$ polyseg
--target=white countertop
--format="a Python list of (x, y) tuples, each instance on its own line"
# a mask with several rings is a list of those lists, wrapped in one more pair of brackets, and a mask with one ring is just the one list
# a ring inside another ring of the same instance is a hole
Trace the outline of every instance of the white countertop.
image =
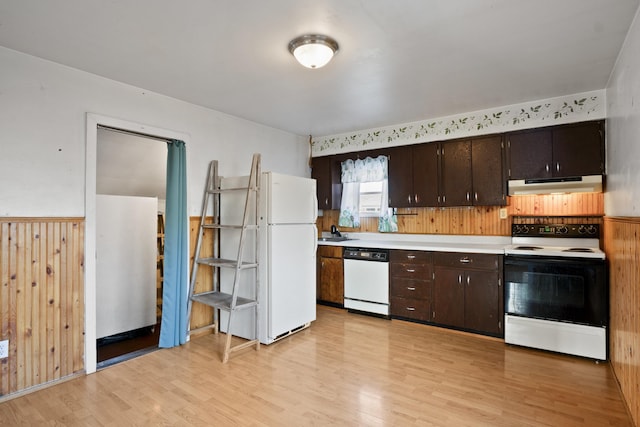
[[(344, 233), (342, 235), (354, 240), (349, 240), (337, 242), (318, 241), (318, 245), (367, 248), (410, 250), (448, 252), (464, 252), (475, 253), (504, 254), (504, 247), (511, 244), (511, 236), (480, 236), (458, 235), (429, 235), (405, 234), (360, 233)], [(323, 232), (323, 237), (331, 235)]]

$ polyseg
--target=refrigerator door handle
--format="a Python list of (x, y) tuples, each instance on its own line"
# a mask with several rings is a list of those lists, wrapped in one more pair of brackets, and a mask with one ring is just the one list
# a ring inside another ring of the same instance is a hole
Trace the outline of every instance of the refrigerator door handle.
[(318, 245), (318, 231), (316, 226), (314, 224), (313, 228), (314, 234), (313, 242), (314, 240), (314, 249), (313, 253), (315, 254), (317, 253)]
[(318, 201), (317, 197), (313, 197), (314, 204), (314, 208), (313, 212), (315, 213), (315, 218), (317, 218), (318, 212)]

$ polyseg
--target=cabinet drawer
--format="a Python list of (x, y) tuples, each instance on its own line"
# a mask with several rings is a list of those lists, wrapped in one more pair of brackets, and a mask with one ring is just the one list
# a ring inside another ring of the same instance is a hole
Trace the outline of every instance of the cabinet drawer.
[(410, 278), (418, 280), (432, 280), (432, 268), (431, 264), (428, 265), (422, 264), (391, 263), (390, 264), (390, 269), (389, 271), (390, 277)]
[(414, 319), (424, 321), (430, 321), (430, 314), (431, 310), (430, 305), (430, 301), (424, 300), (415, 300), (397, 297), (392, 297), (390, 300), (390, 311), (392, 316), (396, 316)]
[(430, 300), (432, 293), (432, 281), (414, 280), (403, 278), (396, 278), (392, 277), (390, 280), (390, 293), (391, 297), (399, 297), (413, 299), (423, 299)]
[(322, 245), (318, 247), (317, 252), (317, 256), (329, 257), (336, 258), (343, 258), (343, 247), (339, 246), (328, 246)]
[(441, 252), (435, 254), (434, 261), (436, 265), (448, 267), (460, 267), (474, 269), (486, 269), (495, 270), (499, 268), (499, 255), (491, 254), (461, 253)]
[(432, 263), (432, 252), (419, 251), (397, 250), (391, 250), (390, 253), (390, 262), (409, 263), (425, 263), (429, 264)]

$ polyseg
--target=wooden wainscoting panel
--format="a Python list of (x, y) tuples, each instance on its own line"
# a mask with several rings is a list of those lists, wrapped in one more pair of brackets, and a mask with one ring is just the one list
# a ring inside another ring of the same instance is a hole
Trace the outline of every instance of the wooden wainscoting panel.
[[(213, 317), (213, 309), (205, 305), (196, 303), (192, 305), (191, 324), (190, 329), (196, 329), (211, 324)], [(201, 268), (198, 271), (195, 288), (195, 293), (203, 292), (212, 289), (213, 281), (213, 269), (207, 267)], [(193, 267), (193, 262), (200, 223), (200, 216), (196, 217), (190, 217), (189, 225), (190, 229), (190, 272)], [(201, 246), (201, 257), (209, 257), (213, 255), (212, 250), (213, 229), (205, 229), (204, 236)], [(213, 222), (213, 217), (207, 217), (206, 222), (209, 223)]]
[(611, 364), (619, 383), (626, 402), (636, 425), (640, 425), (640, 218), (620, 218), (604, 217), (604, 250), (609, 261), (610, 275), (610, 330), (609, 347)]
[(84, 218), (17, 218), (0, 220), (0, 340), (9, 340), (9, 358), (0, 362), (0, 395), (4, 395), (68, 376), (84, 368)]

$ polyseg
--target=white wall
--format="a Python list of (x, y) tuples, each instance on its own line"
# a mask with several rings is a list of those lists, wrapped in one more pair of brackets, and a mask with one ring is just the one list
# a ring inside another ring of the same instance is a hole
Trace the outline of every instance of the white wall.
[(605, 213), (609, 216), (640, 216), (640, 27), (639, 10), (630, 29), (618, 58), (607, 88), (608, 119), (606, 132), (607, 136), (607, 182), (605, 198)]
[(85, 139), (86, 113), (90, 112), (190, 135), (187, 153), (189, 215), (199, 214), (208, 160), (220, 159), (220, 172), (224, 175), (248, 174), (252, 152), (262, 153), (262, 170), (309, 177), (307, 137), (295, 135), (127, 85), (0, 47), (0, 160), (0, 216), (20, 217), (39, 216), (83, 217), (85, 213)]

